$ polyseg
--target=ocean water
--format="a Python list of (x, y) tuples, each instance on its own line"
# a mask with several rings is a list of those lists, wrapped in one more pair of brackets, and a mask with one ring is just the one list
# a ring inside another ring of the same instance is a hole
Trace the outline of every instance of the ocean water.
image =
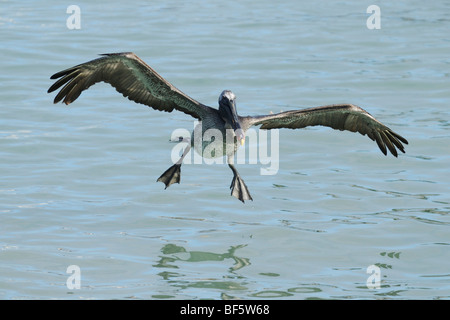
[[(450, 96), (450, 4), (444, 0), (427, 4), (417, 1), (380, 2), (380, 30), (367, 27), (369, 1), (322, 1), (320, 5), (309, 1), (226, 1), (191, 2), (171, 1), (150, 1), (94, 3), (78, 0), (79, 16), (60, 1), (1, 1), (0, 6), (1, 53), (0, 68), (0, 299), (448, 299), (450, 295), (450, 151), (449, 112)], [(243, 116), (343, 102), (357, 104), (407, 139), (406, 153), (397, 158), (382, 155), (375, 142), (358, 134), (319, 127), (279, 131), (278, 161), (272, 175), (261, 175), (262, 161), (237, 166), (255, 201), (243, 204), (230, 195), (231, 170), (224, 164), (182, 165), (181, 184), (166, 189), (157, 179), (171, 164), (171, 153), (176, 144), (168, 142), (175, 129), (193, 130), (193, 119), (182, 113), (162, 113), (126, 100), (107, 84), (95, 84), (70, 106), (52, 104), (55, 94), (47, 94), (51, 74), (97, 57), (99, 53), (133, 51), (169, 81), (196, 100), (216, 108), (219, 92), (229, 88), (236, 94), (238, 111)]]

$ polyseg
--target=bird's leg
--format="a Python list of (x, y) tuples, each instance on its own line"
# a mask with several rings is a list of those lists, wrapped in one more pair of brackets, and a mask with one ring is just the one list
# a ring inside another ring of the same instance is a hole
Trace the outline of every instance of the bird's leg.
[(232, 157), (228, 157), (228, 164), (231, 169), (232, 170), (234, 175), (230, 186), (231, 191), (231, 195), (235, 197), (244, 203), (245, 203), (245, 200), (253, 200), (245, 183), (234, 166), (233, 162)]
[(162, 182), (166, 185), (165, 189), (174, 183), (180, 183), (181, 167), (184, 158), (190, 150), (191, 148), (190, 138), (185, 138), (179, 141), (189, 142), (187, 146), (184, 150), (182, 155), (179, 160), (162, 174), (157, 180), (157, 182)]

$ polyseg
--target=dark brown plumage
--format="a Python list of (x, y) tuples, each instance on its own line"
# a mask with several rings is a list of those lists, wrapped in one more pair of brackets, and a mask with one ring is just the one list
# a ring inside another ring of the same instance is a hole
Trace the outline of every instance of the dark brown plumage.
[[(233, 161), (233, 156), (240, 142), (243, 143), (246, 131), (252, 126), (261, 125), (261, 129), (289, 128), (294, 129), (320, 125), (330, 127), (334, 129), (355, 132), (365, 135), (376, 142), (381, 151), (386, 155), (388, 149), (396, 158), (398, 154), (397, 149), (404, 153), (403, 143), (408, 144), (407, 140), (384, 125), (363, 109), (351, 104), (337, 104), (299, 110), (288, 111), (275, 114), (242, 117), (237, 115), (236, 106), (236, 97), (230, 90), (224, 90), (219, 97), (219, 110), (202, 104), (183, 93), (163, 78), (154, 70), (133, 53), (119, 53), (105, 54), (100, 58), (64, 70), (53, 75), (50, 79), (59, 79), (48, 89), (49, 93), (61, 88), (55, 98), (54, 103), (62, 101), (67, 105), (75, 101), (83, 91), (98, 82), (105, 82), (110, 84), (119, 92), (132, 101), (146, 105), (160, 111), (170, 112), (177, 110), (185, 113), (201, 121), (200, 128), (203, 134), (207, 129), (217, 129), (225, 135), (228, 129), (233, 129), (234, 145), (213, 157), (227, 156), (228, 163), (234, 175), (231, 186), (231, 194), (243, 202), (252, 199), (247, 187), (234, 166)], [(194, 143), (192, 135), (191, 141), (179, 161), (162, 174), (158, 181), (162, 181), (167, 187), (174, 183), (180, 183), (181, 164), (183, 159)]]
[(408, 144), (407, 140), (384, 125), (363, 109), (357, 106), (350, 104), (343, 104), (341, 105), (331, 105), (299, 110), (288, 111), (270, 115), (243, 118), (244, 123), (248, 122), (250, 126), (257, 125), (261, 125), (260, 129), (269, 129), (282, 128), (297, 129), (309, 126), (325, 126), (342, 131), (344, 130), (354, 132), (358, 132), (363, 135), (367, 135), (371, 139), (377, 143), (383, 154), (387, 155), (387, 148), (396, 158), (398, 155), (396, 148), (405, 153), (402, 143)]
[(48, 89), (48, 93), (52, 92), (65, 85), (55, 97), (54, 104), (62, 100), (67, 105), (76, 100), (82, 92), (94, 84), (102, 81), (110, 84), (125, 97), (135, 102), (149, 106), (157, 110), (162, 111), (170, 112), (174, 109), (181, 111), (194, 117), (200, 119), (202, 115), (210, 111), (211, 108), (205, 106), (186, 95), (165, 80), (154, 70), (133, 53), (114, 53), (110, 54), (103, 54), (102, 57), (83, 64), (81, 64), (54, 74), (51, 79), (59, 79)]

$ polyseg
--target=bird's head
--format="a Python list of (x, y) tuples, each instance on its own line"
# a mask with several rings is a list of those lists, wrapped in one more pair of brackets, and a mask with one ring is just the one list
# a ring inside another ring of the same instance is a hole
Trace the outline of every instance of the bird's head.
[(239, 142), (243, 145), (245, 141), (245, 135), (240, 123), (236, 108), (236, 96), (232, 91), (228, 90), (224, 90), (220, 95), (218, 100), (219, 104), (219, 112), (222, 118), (231, 125), (234, 131), (235, 135)]

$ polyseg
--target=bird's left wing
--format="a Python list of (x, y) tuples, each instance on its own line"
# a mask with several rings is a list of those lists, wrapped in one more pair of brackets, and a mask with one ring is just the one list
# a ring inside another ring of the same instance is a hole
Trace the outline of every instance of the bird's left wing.
[(73, 67), (54, 74), (50, 79), (59, 79), (48, 90), (49, 93), (54, 91), (65, 85), (56, 96), (53, 103), (61, 101), (68, 105), (77, 99), (82, 92), (94, 84), (102, 81), (111, 84), (116, 90), (129, 99), (135, 102), (140, 103), (161, 111), (171, 112), (174, 109), (190, 115), (200, 120), (213, 109), (200, 103), (183, 93), (163, 78), (154, 70), (132, 52), (121, 53), (105, 54), (100, 58)]
[(345, 130), (353, 132), (358, 132), (363, 135), (366, 135), (377, 143), (381, 151), (386, 155), (388, 149), (396, 158), (398, 155), (396, 148), (398, 148), (401, 152), (405, 152), (402, 143), (408, 144), (407, 140), (384, 125), (363, 109), (357, 106), (350, 104), (343, 104), (341, 105), (330, 105), (300, 110), (287, 111), (275, 114), (266, 115), (251, 117), (242, 117), (243, 122), (249, 127), (253, 125), (261, 125), (261, 129), (289, 128), (292, 129), (303, 128), (309, 126), (325, 126), (340, 130)]

